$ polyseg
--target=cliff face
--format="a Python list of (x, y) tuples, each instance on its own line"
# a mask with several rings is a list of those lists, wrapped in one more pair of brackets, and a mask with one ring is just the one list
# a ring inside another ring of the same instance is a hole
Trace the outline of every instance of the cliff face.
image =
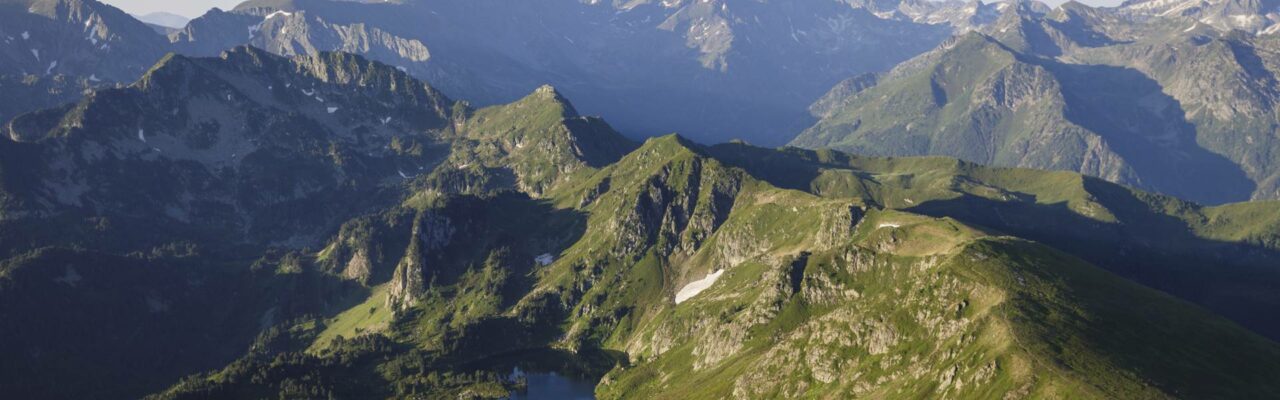
[(397, 310), (405, 310), (421, 302), (430, 287), (432, 277), (438, 275), (440, 271), (433, 271), (427, 260), (434, 258), (436, 252), (451, 244), (455, 230), (447, 217), (428, 211), (421, 215), (415, 223), (408, 248), (397, 266), (389, 284), (386, 302), (388, 307)]

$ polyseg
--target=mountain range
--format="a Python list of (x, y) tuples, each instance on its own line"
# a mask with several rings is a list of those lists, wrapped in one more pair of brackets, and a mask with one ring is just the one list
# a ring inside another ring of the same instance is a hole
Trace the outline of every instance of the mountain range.
[(986, 397), (1269, 397), (1275, 394), (1280, 346), (1270, 339), (1280, 335), (1275, 287), (1280, 281), (1280, 217), (1273, 202), (1206, 207), (1072, 173), (986, 167), (944, 158), (873, 158), (828, 151), (776, 150), (735, 143), (706, 147), (673, 135), (633, 143), (598, 118), (583, 117), (559, 90), (546, 86), (513, 103), (475, 109), (390, 66), (340, 52), (285, 58), (244, 46), (209, 59), (168, 55), (132, 85), (93, 91), (79, 102), (25, 115), (8, 123), (0, 147), (0, 254), (0, 313), (4, 363), (0, 390), (22, 397), (260, 398), (265, 397), (504, 397), (529, 385), (517, 371), (546, 369), (600, 379), (599, 397), (792, 397), (815, 395)]
[[(0, 85), (16, 93), (31, 93), (0, 102), (0, 120), (76, 99), (85, 89), (129, 83), (166, 52), (209, 57), (244, 43), (286, 56), (341, 50), (393, 65), (477, 106), (507, 103), (548, 82), (580, 102), (585, 113), (605, 116), (631, 138), (677, 131), (705, 144), (739, 138), (762, 145), (777, 145), (818, 120), (789, 144), (809, 148), (829, 147), (878, 155), (945, 155), (993, 165), (1071, 170), (1146, 189), (1212, 204), (1279, 197), (1275, 136), (1274, 41), (1267, 7), (1227, 2), (1132, 2), (1116, 8), (1091, 8), (1072, 1), (1053, 10), (1037, 2), (979, 3), (896, 1), (587, 3), (565, 0), (518, 6), (502, 2), (359, 2), (254, 0), (229, 11), (213, 10), (183, 27), (163, 34), (117, 10), (92, 0), (9, 0), (4, 7), (7, 70), (0, 74)], [(977, 34), (992, 39), (994, 59), (953, 60)], [(963, 69), (943, 72), (940, 91), (904, 84), (932, 73), (942, 63), (965, 64)], [(1029, 109), (1000, 93), (1008, 84), (1042, 100)], [(909, 112), (893, 103), (868, 101), (873, 96), (908, 97), (904, 103), (939, 103)], [(870, 86), (878, 86), (856, 101), (853, 96)]]
[[(598, 2), (252, 0), (228, 11), (216, 9), (178, 29), (150, 25), (94, 0), (0, 0), (0, 132), (0, 397), (45, 399), (410, 398), (1007, 398), (1278, 398), (1280, 388), (1280, 206), (1274, 167), (1273, 37), (1267, 6), (1225, 2), (1129, 3), (1111, 10), (1068, 4), (845, 0)], [(788, 148), (777, 145), (812, 123)], [(583, 393), (546, 392), (570, 385)]]
[[(112, 62), (132, 69), (148, 67), (159, 55), (171, 51), (194, 56), (210, 56), (245, 43), (285, 56), (342, 50), (401, 67), (417, 77), (430, 80), (448, 94), (483, 106), (509, 102), (547, 82), (584, 101), (588, 112), (607, 116), (633, 137), (678, 130), (708, 143), (738, 138), (769, 144), (782, 144), (777, 132), (796, 132), (810, 122), (806, 105), (846, 75), (883, 70), (934, 46), (955, 31), (971, 29), (992, 19), (996, 8), (979, 4), (908, 2), (896, 6), (886, 3), (847, 3), (839, 0), (762, 2), (585, 2), (562, 0), (523, 5), (500, 1), (436, 1), (358, 2), (318, 0), (254, 0), (227, 11), (215, 9), (178, 29), (112, 20), (120, 11), (92, 0), (9, 0), (15, 18), (31, 16), (25, 9), (48, 8), (79, 16), (102, 15), (120, 41), (156, 53), (140, 57), (118, 57)], [(76, 17), (56, 17), (68, 32), (79, 26)], [(111, 82), (129, 82), (140, 74), (123, 78), (96, 76)], [(24, 71), (44, 71), (50, 63), (42, 61)], [(48, 55), (64, 65), (80, 65), (58, 55)], [(79, 71), (49, 70), (79, 77)], [(24, 55), (35, 45), (16, 48)]]
[(855, 77), (836, 87), (810, 109), (822, 120), (795, 139), (791, 145), (813, 148), (828, 147), (869, 154), (894, 155), (947, 155), (987, 164), (1076, 171), (1118, 182), (1212, 204), (1280, 197), (1276, 152), (1277, 120), (1275, 71), (1277, 42), (1274, 35), (1216, 30), (1209, 19), (1167, 18), (1135, 22), (1125, 9), (1096, 9), (1070, 2), (1046, 14), (1024, 6), (1012, 9), (985, 30), (961, 35), (887, 73)]

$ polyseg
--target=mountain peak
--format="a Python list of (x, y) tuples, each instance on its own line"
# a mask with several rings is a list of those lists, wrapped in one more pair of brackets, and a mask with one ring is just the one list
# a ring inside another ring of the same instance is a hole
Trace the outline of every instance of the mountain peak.
[(157, 83), (165, 80), (169, 76), (173, 76), (181, 71), (183, 71), (194, 65), (194, 61), (185, 56), (175, 53), (168, 53), (154, 64), (134, 85), (139, 88), (144, 90), (148, 90), (156, 87)]
[(568, 99), (558, 90), (553, 85), (545, 84), (536, 89), (529, 95), (516, 103), (521, 104), (534, 104), (543, 105), (549, 107), (558, 108), (557, 113), (559, 113), (560, 117), (565, 119), (579, 117), (577, 110)]
[(561, 96), (555, 87), (549, 84), (545, 84), (535, 89), (534, 93), (542, 95), (554, 96), (558, 97)]
[(682, 153), (686, 153), (702, 154), (701, 146), (677, 133), (672, 133), (666, 135), (648, 138), (635, 153), (647, 153), (647, 152), (671, 155)]

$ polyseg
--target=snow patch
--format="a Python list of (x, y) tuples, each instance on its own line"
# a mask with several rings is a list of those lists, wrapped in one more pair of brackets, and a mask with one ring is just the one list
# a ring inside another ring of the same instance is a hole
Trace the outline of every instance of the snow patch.
[(265, 20), (269, 20), (275, 17), (279, 16), (283, 16), (288, 17), (293, 15), (293, 13), (282, 11), (277, 11), (268, 15), (263, 19)]
[(902, 225), (898, 223), (891, 223), (887, 222), (885, 223), (880, 223), (877, 227), (877, 229), (890, 228), (900, 228)]
[(328, 107), (327, 110), (329, 114), (333, 114), (337, 112), (339, 109), (339, 107)]
[(145, 135), (144, 129), (139, 129), (138, 132), (138, 139), (145, 143), (147, 142)]
[(292, 13), (281, 11), (277, 11), (264, 17), (263, 21), (249, 27), (248, 26), (249, 35), (249, 39), (252, 40), (261, 30), (262, 26), (266, 21), (278, 16), (282, 15), (287, 17), (293, 15)]
[(46, 75), (47, 75), (51, 74), (54, 69), (58, 66), (58, 61), (55, 60), (50, 64), (46, 71)]
[(95, 76), (97, 75), (95, 74), (91, 74), (91, 75), (88, 79), (89, 81), (94, 82), (101, 82), (101, 80)]
[(392, 119), (391, 117), (386, 117), (381, 120), (381, 121), (383, 125), (387, 125)]
[(403, 178), (405, 179), (409, 179), (410, 177), (403, 172), (402, 170), (398, 170), (399, 175)]
[(540, 266), (546, 266), (552, 264), (556, 259), (549, 253), (545, 253), (536, 257), (535, 257), (534, 261)]
[(24, 31), (21, 35), (24, 40), (28, 40), (30, 39), (30, 35), (28, 31)]
[(40, 62), (40, 54), (38, 49), (31, 49), (31, 53), (34, 55), (38, 62), (39, 60)]
[(675, 297), (675, 303), (679, 304), (699, 294), (709, 288), (721, 277), (725, 270), (720, 270), (710, 274), (703, 278), (703, 279), (691, 282), (678, 291)]

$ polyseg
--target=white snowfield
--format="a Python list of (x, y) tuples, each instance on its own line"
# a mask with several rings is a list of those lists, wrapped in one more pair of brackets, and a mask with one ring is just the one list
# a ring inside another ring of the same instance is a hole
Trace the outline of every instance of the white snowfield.
[(268, 20), (273, 18), (277, 16), (283, 16), (288, 17), (293, 15), (293, 13), (289, 12), (281, 11), (277, 11), (267, 15), (264, 19), (264, 20)]
[(535, 258), (535, 262), (540, 266), (546, 266), (552, 264), (555, 260), (554, 256), (549, 253), (545, 253), (540, 255)]
[(675, 303), (679, 304), (699, 294), (709, 288), (721, 277), (724, 272), (724, 269), (714, 272), (699, 280), (691, 282), (678, 291), (675, 297)]
[(897, 223), (885, 222), (887, 223), (880, 223), (877, 228), (877, 229), (890, 228), (897, 228), (901, 227), (901, 224)]

